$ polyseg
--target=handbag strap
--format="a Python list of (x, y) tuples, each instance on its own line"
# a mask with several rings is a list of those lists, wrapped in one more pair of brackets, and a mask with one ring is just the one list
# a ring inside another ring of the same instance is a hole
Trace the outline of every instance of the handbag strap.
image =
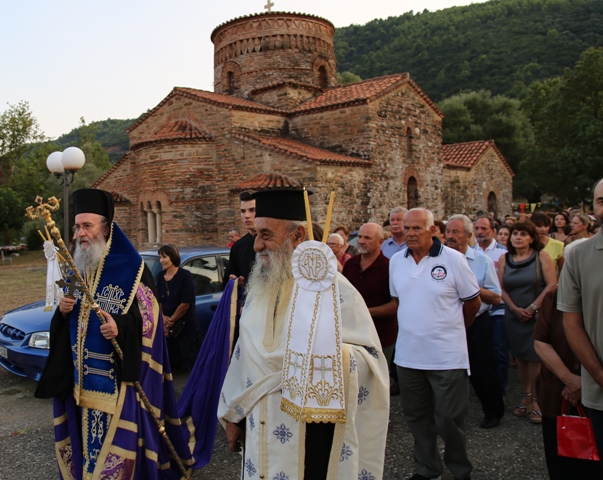
[(539, 256), (540, 252), (539, 251), (535, 251), (535, 259), (536, 279), (534, 291), (534, 298), (533, 302), (535, 302), (539, 295), (539, 289), (541, 284), (542, 274), (541, 264)]
[[(568, 409), (568, 404), (567, 400), (563, 397), (562, 404), (562, 415), (569, 415)], [(587, 416), (580, 402), (576, 406), (576, 408), (580, 417), (582, 417), (586, 418)], [(570, 406), (569, 408), (571, 408), (571, 404)]]

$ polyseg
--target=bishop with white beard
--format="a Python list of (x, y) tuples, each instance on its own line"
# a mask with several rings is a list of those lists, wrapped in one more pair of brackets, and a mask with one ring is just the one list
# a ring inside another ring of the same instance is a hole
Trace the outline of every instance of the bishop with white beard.
[[(289, 314), (295, 309), (313, 314), (313, 305), (293, 305), (297, 297), (292, 294), (297, 281), (292, 272), (292, 256), (296, 247), (306, 240), (305, 214), (303, 191), (295, 189), (256, 191), (255, 250), (258, 255), (247, 285), (247, 295), (240, 322), (240, 333), (222, 390), (218, 413), (221, 423), (225, 427), (230, 451), (243, 451), (242, 478), (319, 480), (326, 479), (382, 479), (389, 411), (389, 386), (388, 369), (372, 319), (360, 294), (342, 275), (335, 272), (339, 295), (324, 298), (332, 305), (336, 302), (342, 318), (339, 329), (343, 363), (342, 376), (344, 410), (332, 421), (316, 422), (303, 415), (297, 418), (282, 407), (284, 398), (283, 370), (296, 370), (296, 365), (287, 360)], [(326, 321), (338, 322), (332, 317)]]

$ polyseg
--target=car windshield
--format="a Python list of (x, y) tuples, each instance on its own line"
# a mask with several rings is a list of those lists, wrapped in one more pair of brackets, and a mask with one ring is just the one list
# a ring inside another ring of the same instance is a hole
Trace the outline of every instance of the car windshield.
[(158, 273), (163, 269), (161, 265), (159, 260), (159, 256), (143, 255), (142, 254), (142, 258), (151, 272), (154, 279), (156, 278)]

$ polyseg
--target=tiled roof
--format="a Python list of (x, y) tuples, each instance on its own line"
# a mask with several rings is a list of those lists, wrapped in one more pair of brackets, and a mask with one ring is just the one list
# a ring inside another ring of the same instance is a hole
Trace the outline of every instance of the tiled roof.
[(489, 148), (493, 148), (495, 152), (509, 173), (514, 176), (513, 171), (496, 145), (494, 140), (478, 140), (480, 141), (467, 142), (455, 144), (442, 145), (444, 165), (453, 168), (461, 168), (469, 170), (481, 159), (483, 155)]
[(125, 131), (130, 133), (175, 96), (179, 96), (231, 109), (250, 111), (262, 113), (267, 113), (286, 114), (286, 111), (266, 106), (259, 103), (233, 96), (216, 93), (197, 89), (181, 87), (175, 87), (168, 96), (161, 101), (158, 105), (141, 117), (131, 126)]
[(119, 192), (113, 191), (110, 192), (114, 199), (115, 204), (127, 204), (132, 203), (129, 198), (128, 198), (123, 194)]
[(240, 183), (231, 189), (231, 191), (241, 191), (250, 190), (254, 191), (275, 189), (302, 188), (303, 186), (300, 182), (296, 180), (277, 173), (262, 173), (248, 179)]
[(113, 173), (120, 166), (129, 160), (130, 155), (128, 151), (120, 160), (119, 160), (106, 172), (95, 182), (91, 185), (91, 188), (97, 188), (102, 181), (103, 181)]
[(277, 137), (268, 137), (249, 135), (233, 134), (233, 137), (270, 149), (281, 154), (294, 156), (303, 160), (315, 162), (320, 164), (341, 165), (368, 167), (372, 165), (371, 161), (343, 155), (332, 152), (327, 150), (314, 147), (294, 140)]
[(176, 142), (180, 143), (184, 141), (213, 141), (215, 137), (213, 133), (204, 126), (195, 126), (188, 121), (183, 119), (170, 122), (163, 126), (151, 137), (132, 145), (132, 149), (138, 148), (145, 145), (161, 143), (169, 143)]
[(408, 83), (415, 91), (439, 116), (443, 117), (443, 114), (437, 106), (425, 93), (410, 77), (409, 73), (402, 73), (379, 77), (359, 82), (355, 82), (326, 90), (325, 93), (301, 105), (292, 111), (292, 114), (313, 112), (332, 109), (350, 105), (365, 104), (386, 94), (403, 84)]

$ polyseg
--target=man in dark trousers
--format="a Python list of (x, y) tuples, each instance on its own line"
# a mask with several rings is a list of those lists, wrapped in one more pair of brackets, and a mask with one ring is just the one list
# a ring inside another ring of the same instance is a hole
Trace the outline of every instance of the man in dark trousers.
[(493, 261), (485, 254), (478, 250), (470, 248), (468, 244), (472, 235), (473, 227), (469, 218), (464, 215), (454, 215), (448, 219), (446, 226), (446, 245), (451, 248), (465, 255), (470, 268), (477, 280), (480, 290), (480, 297), (482, 304), (472, 325), (467, 328), (467, 341), (471, 373), (470, 381), (480, 401), (484, 415), (480, 424), (480, 428), (490, 428), (498, 426), (504, 414), (504, 403), (496, 367), (492, 323), (489, 312), (491, 306), (499, 304), (501, 300), (501, 288)]

